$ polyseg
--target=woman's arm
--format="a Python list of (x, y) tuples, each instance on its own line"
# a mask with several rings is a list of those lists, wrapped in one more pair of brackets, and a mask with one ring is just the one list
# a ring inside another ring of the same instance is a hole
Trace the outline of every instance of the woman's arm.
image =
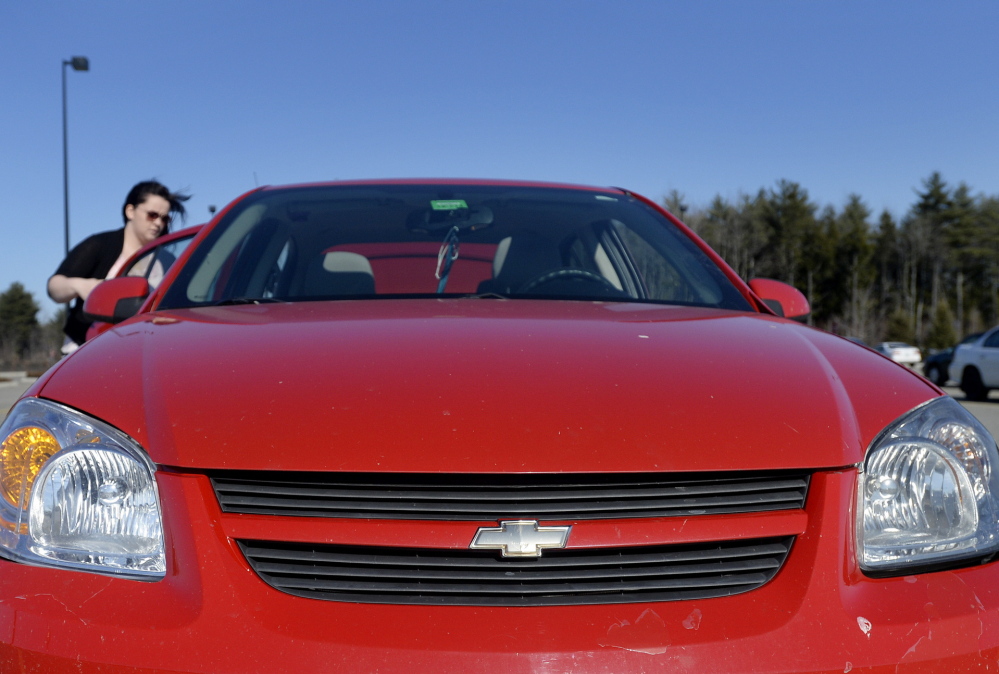
[(77, 298), (85, 301), (95, 286), (106, 276), (114, 261), (121, 253), (121, 248), (124, 237), (124, 230), (114, 230), (89, 236), (71, 250), (47, 283), (47, 293), (55, 302), (62, 303), (69, 302)]
[(48, 281), (47, 288), (48, 294), (52, 300), (58, 303), (64, 303), (69, 302), (78, 297), (85, 301), (94, 287), (102, 281), (100, 279), (73, 277), (69, 277), (61, 274), (54, 274)]

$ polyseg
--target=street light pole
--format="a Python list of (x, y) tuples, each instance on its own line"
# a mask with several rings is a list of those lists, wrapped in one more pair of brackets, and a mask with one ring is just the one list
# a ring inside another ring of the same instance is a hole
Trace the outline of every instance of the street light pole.
[(70, 66), (77, 71), (89, 71), (89, 60), (85, 57), (75, 56), (70, 59), (62, 61), (62, 113), (63, 135), (63, 161), (64, 195), (64, 218), (65, 252), (68, 256), (69, 248), (69, 207), (68, 184), (68, 147), (67, 114), (66, 75), (66, 65)]

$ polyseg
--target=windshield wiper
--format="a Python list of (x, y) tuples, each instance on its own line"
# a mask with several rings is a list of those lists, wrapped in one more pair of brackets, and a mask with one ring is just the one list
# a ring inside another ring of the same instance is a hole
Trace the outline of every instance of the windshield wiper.
[(474, 299), (509, 299), (510, 296), (495, 292), (490, 291), (486, 292), (466, 295), (466, 297)]
[(283, 300), (272, 298), (261, 298), (239, 297), (237, 298), (230, 298), (213, 303), (211, 306), (220, 306), (241, 305), (252, 304), (256, 305), (268, 303), (284, 303)]

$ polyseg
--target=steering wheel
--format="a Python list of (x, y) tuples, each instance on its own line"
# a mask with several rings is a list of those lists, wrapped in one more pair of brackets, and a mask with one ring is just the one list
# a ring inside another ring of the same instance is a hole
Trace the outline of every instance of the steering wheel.
[(560, 281), (569, 281), (599, 283), (606, 290), (610, 290), (617, 294), (621, 294), (620, 290), (604, 277), (598, 274), (578, 268), (564, 268), (545, 273), (528, 282), (519, 288), (518, 293), (525, 294), (545, 284)]

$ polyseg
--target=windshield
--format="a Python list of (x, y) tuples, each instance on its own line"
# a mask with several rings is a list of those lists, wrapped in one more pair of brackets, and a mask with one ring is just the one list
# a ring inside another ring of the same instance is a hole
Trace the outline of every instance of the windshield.
[(728, 279), (693, 242), (649, 206), (622, 193), (557, 188), (434, 184), (430, 185), (345, 185), (294, 187), (256, 192), (236, 205), (197, 248), (159, 305), (164, 309), (250, 302), (334, 300), (416, 296), (463, 296), (658, 302), (748, 310), (750, 306)]

